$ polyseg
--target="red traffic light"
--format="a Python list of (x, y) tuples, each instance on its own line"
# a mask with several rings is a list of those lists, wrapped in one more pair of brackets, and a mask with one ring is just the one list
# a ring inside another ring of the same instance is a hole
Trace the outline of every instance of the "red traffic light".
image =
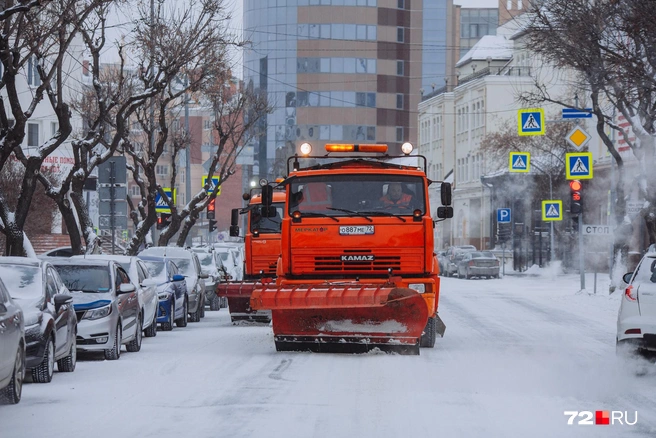
[(578, 191), (581, 190), (582, 186), (582, 185), (581, 181), (577, 180), (573, 180), (569, 182), (570, 189), (574, 191)]
[(207, 206), (207, 211), (215, 211), (215, 204), (216, 198), (210, 200)]
[(573, 192), (572, 195), (572, 201), (579, 201), (581, 200), (581, 196), (579, 192)]

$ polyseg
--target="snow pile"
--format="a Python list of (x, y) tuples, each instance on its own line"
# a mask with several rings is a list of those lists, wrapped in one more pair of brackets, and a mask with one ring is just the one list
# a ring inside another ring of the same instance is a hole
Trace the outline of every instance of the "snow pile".
[(529, 275), (534, 276), (553, 278), (558, 275), (562, 275), (564, 273), (562, 267), (562, 261), (556, 261), (552, 263), (543, 267), (534, 264), (524, 272)]
[(317, 329), (323, 332), (359, 333), (403, 333), (407, 332), (407, 327), (403, 324), (397, 321), (386, 321), (382, 322), (374, 321), (370, 321), (367, 323), (353, 323), (352, 320), (335, 320), (331, 321), (327, 321)]

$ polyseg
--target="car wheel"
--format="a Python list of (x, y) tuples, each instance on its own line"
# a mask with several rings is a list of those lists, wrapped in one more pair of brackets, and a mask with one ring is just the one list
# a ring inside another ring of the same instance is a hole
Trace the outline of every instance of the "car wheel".
[(126, 348), (128, 352), (136, 352), (140, 351), (141, 347), (142, 339), (142, 324), (141, 317), (142, 316), (138, 315), (137, 320), (137, 325), (136, 329), (135, 338), (127, 344), (126, 343)]
[(227, 297), (221, 297), (221, 302), (220, 307), (223, 308), (227, 308), (228, 306), (228, 302)]
[(25, 375), (25, 355), (23, 346), (21, 345), (18, 350), (11, 379), (8, 386), (0, 390), (0, 403), (5, 404), (16, 404), (20, 402), (22, 391), (23, 382)]
[(200, 315), (199, 319), (205, 317), (205, 298), (204, 293), (202, 297), (202, 302), (200, 308)]
[(471, 278), (470, 275), (469, 270), (466, 270), (465, 275), (465, 279), (469, 279)]
[(202, 305), (201, 307), (202, 302), (198, 302), (196, 311), (189, 314), (189, 322), (199, 322), (201, 317), (201, 311)]
[(32, 369), (32, 381), (36, 383), (47, 383), (51, 382), (54, 372), (54, 344), (52, 336), (50, 336), (47, 341), (43, 360), (38, 366)]
[(214, 296), (210, 298), (210, 310), (215, 311), (216, 311), (220, 310), (221, 306), (221, 298), (215, 295)]
[(74, 336), (69, 353), (69, 355), (57, 361), (57, 364), (59, 372), (72, 372), (75, 370), (77, 357), (76, 354), (77, 350), (76, 343), (76, 336)]
[(433, 348), (435, 344), (437, 331), (436, 322), (436, 317), (429, 317), (426, 326), (421, 336), (420, 341), (420, 347), (427, 348)]
[(175, 307), (175, 302), (171, 300), (170, 307), (170, 308), (168, 316), (168, 320), (165, 322), (161, 323), (161, 327), (163, 331), (169, 331), (173, 330), (174, 323)]
[(104, 350), (104, 355), (106, 360), (119, 360), (120, 356), (122, 341), (122, 330), (120, 326), (120, 321), (116, 328), (114, 346), (110, 349)]
[(157, 312), (154, 313), (153, 319), (149, 327), (145, 330), (144, 331), (144, 335), (147, 337), (155, 337), (157, 333)]
[(179, 327), (186, 327), (188, 322), (188, 302), (186, 298), (185, 299), (183, 309), (182, 316), (175, 321), (178, 328)]

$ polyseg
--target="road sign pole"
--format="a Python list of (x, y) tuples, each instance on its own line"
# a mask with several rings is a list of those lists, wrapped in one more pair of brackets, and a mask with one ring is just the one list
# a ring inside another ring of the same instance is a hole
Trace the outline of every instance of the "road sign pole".
[(584, 258), (583, 227), (583, 217), (582, 212), (579, 216), (579, 224), (578, 228), (579, 236), (579, 246), (580, 276), (581, 290), (585, 290), (585, 262)]
[(110, 216), (111, 238), (112, 240), (111, 245), (112, 256), (115, 254), (115, 191), (115, 163), (113, 160), (110, 164)]

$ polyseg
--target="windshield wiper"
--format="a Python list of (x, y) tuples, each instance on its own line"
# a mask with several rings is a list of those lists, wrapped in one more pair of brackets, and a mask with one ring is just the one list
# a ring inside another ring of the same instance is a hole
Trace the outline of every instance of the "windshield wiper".
[(340, 221), (336, 218), (332, 216), (328, 215), (324, 213), (312, 212), (301, 212), (303, 218), (303, 216), (312, 217), (326, 217), (331, 219), (337, 222), (339, 222)]
[(373, 222), (373, 220), (366, 215), (356, 211), (345, 209), (328, 207), (327, 209), (330, 210), (338, 211), (356, 215), (356, 216), (363, 217), (369, 221), (369, 222)]
[(406, 219), (400, 216), (398, 216), (392, 213), (384, 211), (364, 211), (363, 214), (365, 214), (373, 216), (383, 216), (394, 217), (406, 223)]
[(258, 229), (261, 233), (264, 229), (264, 231), (269, 231), (277, 233), (281, 233), (279, 232), (282, 230), (278, 229), (264, 227), (262, 228), (258, 228)]

